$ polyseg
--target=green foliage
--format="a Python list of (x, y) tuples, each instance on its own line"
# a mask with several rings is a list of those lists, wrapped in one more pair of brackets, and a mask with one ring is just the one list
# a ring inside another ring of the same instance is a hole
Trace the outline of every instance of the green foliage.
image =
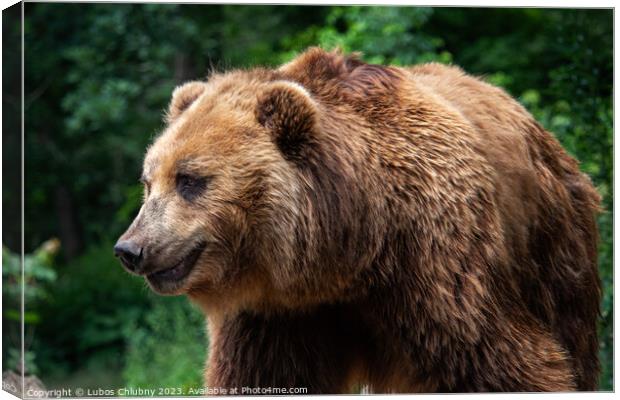
[[(25, 227), (35, 237), (55, 228), (55, 217), (49, 210), (59, 206), (56, 192), (66, 186), (72, 199), (78, 224), (74, 237), (82, 231), (87, 241), (95, 241), (110, 234), (122, 231), (124, 223), (109, 220), (110, 211), (118, 208), (124, 203), (126, 186), (137, 183), (139, 165), (145, 148), (151, 138), (160, 128), (164, 107), (177, 80), (171, 71), (184, 52), (200, 52), (198, 28), (192, 21), (181, 18), (180, 8), (175, 5), (158, 5), (98, 4), (86, 6), (78, 4), (58, 6), (51, 4), (34, 4), (26, 6), (30, 16), (26, 29), (26, 58), (38, 61), (26, 64), (27, 91), (42, 94), (26, 108), (28, 161), (34, 167), (26, 170), (28, 181), (37, 194), (26, 197), (26, 208), (29, 212)], [(65, 72), (50, 77), (49, 70)], [(206, 71), (205, 63), (194, 66)], [(28, 229), (35, 220), (37, 229)], [(45, 173), (35, 166), (43, 164)], [(28, 247), (30, 235), (26, 235)]]
[(204, 316), (190, 305), (185, 298), (159, 298), (153, 300), (153, 306), (143, 318), (136, 321), (127, 332), (127, 339), (128, 347), (126, 357), (127, 363), (123, 373), (127, 386), (146, 388), (181, 388), (185, 394), (189, 388), (199, 388), (203, 386), (203, 373), (207, 344)]
[[(3, 295), (6, 294), (9, 299), (19, 299), (24, 288), (24, 300), (26, 305), (31, 305), (46, 298), (46, 284), (52, 282), (56, 279), (56, 273), (52, 267), (54, 257), (59, 248), (60, 244), (57, 239), (53, 239), (46, 242), (42, 245), (33, 253), (24, 255), (24, 264), (23, 277), (20, 259), (19, 255), (13, 253), (5, 247), (2, 248), (2, 258), (3, 266), (2, 270), (3, 280)], [(10, 308), (5, 306), (4, 311), (10, 315), (17, 314), (17, 320), (19, 320), (21, 301), (14, 302)]]
[[(51, 239), (44, 243), (32, 253), (24, 255), (23, 270), (19, 255), (13, 253), (3, 246), (2, 250), (3, 306), (3, 335), (8, 344), (4, 346), (3, 362), (11, 369), (21, 371), (22, 355), (21, 340), (15, 338), (21, 335), (21, 324), (23, 320), (26, 338), (30, 337), (34, 326), (40, 322), (39, 308), (42, 301), (48, 299), (49, 285), (56, 280), (56, 273), (53, 267), (53, 261), (60, 245), (58, 239)], [(26, 373), (35, 374), (39, 371), (35, 360), (35, 354), (30, 347), (30, 343), (24, 343), (25, 352), (23, 356)], [(22, 304), (24, 309), (22, 314)]]
[(292, 37), (282, 40), (291, 50), (283, 54), (285, 58), (290, 58), (294, 53), (302, 51), (309, 46), (318, 44), (327, 49), (340, 48), (346, 52), (360, 52), (364, 54), (365, 60), (372, 63), (406, 65), (418, 62), (436, 61), (450, 62), (450, 53), (437, 51), (443, 44), (442, 39), (425, 34), (422, 29), (433, 12), (432, 8), (371, 7), (354, 6), (350, 7), (333, 7), (327, 16), (323, 26), (312, 26)]
[(147, 289), (142, 279), (131, 276), (124, 271), (112, 254), (112, 242), (104, 241), (100, 245), (90, 248), (81, 256), (58, 269), (58, 279), (50, 289), (48, 299), (42, 307), (42, 323), (39, 328), (35, 348), (45, 360), (44, 373), (54, 373), (57, 368), (70, 370), (79, 367), (85, 363), (85, 359), (103, 349), (107, 349), (120, 356), (126, 335), (135, 321), (148, 306)]
[[(366, 62), (405, 65), (429, 61), (452, 62), (502, 87), (520, 100), (546, 128), (554, 133), (570, 153), (577, 157), (603, 197), (604, 212), (600, 216), (599, 268), (604, 288), (600, 328), (603, 389), (612, 389), (613, 241), (613, 206), (612, 12), (607, 10), (380, 7), (344, 7), (124, 4), (72, 4), (26, 3), (26, 184), (25, 189), (26, 231), (27, 269), (31, 274), (27, 317), (34, 339), (26, 360), (35, 358), (45, 383), (55, 374), (57, 382), (94, 383), (109, 370), (121, 371), (126, 384), (147, 387), (172, 386), (199, 387), (206, 346), (203, 318), (182, 299), (155, 299), (140, 279), (125, 274), (112, 255), (112, 244), (138, 210), (143, 192), (137, 180), (145, 147), (161, 128), (161, 116), (174, 86), (184, 80), (204, 78), (210, 70), (282, 63), (312, 45), (362, 52)], [(3, 249), (3, 271), (6, 327), (19, 309), (16, 255)], [(48, 261), (36, 257), (36, 245), (55, 235), (63, 241), (63, 258), (53, 270), (42, 268)], [(3, 202), (19, 205), (18, 190), (3, 191)], [(11, 230), (9, 244), (21, 241)]]

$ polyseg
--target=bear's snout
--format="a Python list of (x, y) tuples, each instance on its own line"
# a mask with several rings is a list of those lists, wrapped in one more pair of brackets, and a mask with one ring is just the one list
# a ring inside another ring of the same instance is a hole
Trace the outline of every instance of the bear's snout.
[(114, 247), (114, 253), (116, 257), (118, 257), (121, 263), (129, 272), (134, 273), (139, 273), (141, 266), (143, 258), (143, 247), (140, 246), (133, 241), (129, 240), (119, 240)]

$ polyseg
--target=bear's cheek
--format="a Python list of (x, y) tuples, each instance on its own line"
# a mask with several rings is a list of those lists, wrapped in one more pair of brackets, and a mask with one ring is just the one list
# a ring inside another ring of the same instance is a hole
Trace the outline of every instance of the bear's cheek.
[[(190, 286), (211, 289), (216, 292), (223, 288), (237, 287), (247, 280), (255, 281), (255, 274), (261, 274), (265, 267), (265, 259), (261, 254), (265, 249), (266, 242), (264, 236), (273, 234), (271, 230), (267, 231), (263, 219), (255, 209), (242, 207), (237, 204), (228, 203), (219, 208), (209, 215), (207, 224), (204, 228), (208, 237), (212, 238), (208, 246), (190, 279)], [(223, 293), (222, 296), (227, 297), (229, 293)]]
[(230, 276), (238, 258), (245, 225), (245, 220), (241, 212), (231, 205), (214, 202), (207, 207), (194, 210), (177, 210), (171, 209), (170, 216), (166, 218), (164, 223), (169, 226), (170, 237), (184, 238), (183, 241), (192, 242), (202, 241), (206, 243), (206, 247), (194, 267), (188, 279), (188, 285), (213, 286), (223, 284), (226, 278)]

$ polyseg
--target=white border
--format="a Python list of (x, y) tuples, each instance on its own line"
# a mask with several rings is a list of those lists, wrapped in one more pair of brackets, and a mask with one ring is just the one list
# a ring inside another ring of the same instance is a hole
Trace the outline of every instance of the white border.
[[(370, 1), (366, 0), (339, 0), (335, 1), (323, 0), (308, 1), (258, 0), (227, 1), (221, 0), (180, 0), (176, 1), (158, 0), (26, 0), (26, 2), (69, 3), (95, 3), (99, 2), (106, 3), (173, 3), (228, 4), (259, 4), (292, 5), (300, 4), (313, 5), (369, 5), (386, 6), (393, 5), (410, 6), (475, 7), (512, 8), (516, 7), (529, 8), (615, 8), (615, 0), (592, 0), (587, 2), (579, 0), (543, 0), (539, 1), (533, 0), (506, 0), (502, 1), (482, 0), (457, 0), (447, 1), (427, 0), (423, 1), (407, 0)], [(2, 9), (17, 3), (15, 0), (1, 0)]]
[[(434, 1), (430, 0), (422, 1), (390, 1), (383, 3), (377, 1), (349, 0), (341, 0), (336, 2), (322, 1), (299, 1), (291, 2), (274, 0), (268, 1), (260, 0), (227, 2), (223, 1), (174, 1), (174, 3), (183, 3), (226, 4), (234, 3), (239, 4), (268, 4), (347, 5), (406, 5), (429, 6), (482, 7), (540, 7), (561, 8), (615, 8), (615, 1), (593, 0), (588, 2), (573, 0), (517, 1), (511, 0), (499, 1)], [(601, 399), (616, 398), (615, 393), (596, 393), (513, 394), (479, 394), (435, 395), (377, 395), (372, 397), (381, 399), (396, 398), (434, 399), (452, 399), (456, 397), (461, 398), (473, 399), (484, 398), (520, 399), (534, 396), (544, 396), (551, 399), (583, 399), (588, 398)], [(23, 92), (24, 88), (23, 75), (23, 33), (22, 35), (22, 174), (24, 169), (23, 126), (24, 122), (23, 109)], [(618, 387), (618, 375), (615, 368), (618, 363), (618, 353), (614, 345), (614, 388)], [(139, 3), (155, 2), (160, 3), (171, 3), (170, 1), (158, 0), (119, 1), (106, 1), (112, 3), (124, 3), (128, 2)], [(617, 36), (614, 28), (614, 88), (616, 72)], [(614, 296), (614, 332), (616, 332), (616, 324), (618, 320), (618, 309), (616, 299)], [(0, 7), (4, 9), (17, 3), (13, 0), (0, 0)], [(615, 288), (616, 255), (620, 246), (614, 241), (614, 292)], [(4, 391), (0, 391), (0, 399), (8, 398), (13, 399), (16, 398)], [(614, 136), (614, 170), (619, 157), (615, 152), (615, 133)], [(614, 173), (613, 187), (617, 187), (620, 178)], [(614, 115), (615, 117), (615, 105), (618, 99), (618, 93), (614, 90)], [(354, 396), (320, 396), (324, 398), (346, 398)], [(614, 133), (618, 130), (618, 122), (614, 117)], [(23, 188), (22, 184), (22, 211), (21, 215), (23, 228)], [(614, 229), (619, 218), (616, 212), (614, 218)], [(614, 27), (617, 26), (617, 15), (614, 10)], [(617, 194), (614, 196), (614, 212), (616, 209), (617, 201)], [(22, 230), (22, 258), (23, 256), (23, 229)], [(239, 398), (256, 398), (254, 397), (243, 396)], [(86, 3), (95, 1), (78, 1)], [(63, 2), (53, 0), (49, 2)], [(2, 218), (0, 209), (0, 223)], [(0, 41), (2, 37), (0, 32)]]

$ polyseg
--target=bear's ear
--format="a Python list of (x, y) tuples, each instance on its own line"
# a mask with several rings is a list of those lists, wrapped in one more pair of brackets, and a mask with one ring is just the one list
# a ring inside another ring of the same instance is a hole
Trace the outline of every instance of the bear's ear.
[(191, 81), (177, 87), (174, 91), (166, 115), (166, 121), (170, 123), (177, 119), (183, 112), (191, 106), (198, 97), (203, 94), (207, 86), (205, 82), (197, 81)]
[(307, 91), (301, 86), (295, 83), (281, 81), (273, 84), (259, 96), (256, 111), (256, 117), (259, 123), (270, 131), (274, 141), (287, 159), (298, 159), (303, 156), (303, 150), (310, 142), (317, 127), (318, 110), (316, 104)]

